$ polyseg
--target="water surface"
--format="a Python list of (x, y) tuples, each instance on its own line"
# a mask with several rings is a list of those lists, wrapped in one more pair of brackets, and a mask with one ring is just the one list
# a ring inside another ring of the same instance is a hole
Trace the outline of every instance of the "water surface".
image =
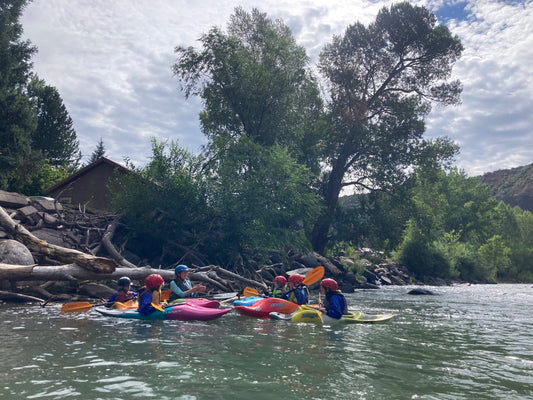
[(322, 326), (256, 319), (232, 312), (215, 321), (199, 322), (125, 320), (101, 316), (95, 312), (61, 314), (58, 307), (0, 306), (2, 344), (0, 348), (0, 399), (133, 399), (137, 398), (178, 399), (381, 399), (532, 399), (533, 394), (533, 288), (529, 285), (473, 285), (435, 288), (436, 296), (408, 296), (409, 287), (388, 287), (378, 290), (363, 290), (346, 296), (351, 308), (372, 313), (391, 313), (396, 316), (385, 324), (354, 324), (346, 326)]

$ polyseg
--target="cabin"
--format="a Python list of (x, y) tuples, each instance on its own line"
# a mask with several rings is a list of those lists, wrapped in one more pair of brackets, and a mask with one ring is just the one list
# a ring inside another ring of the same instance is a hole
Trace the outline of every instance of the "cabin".
[(83, 209), (88, 209), (94, 211), (114, 211), (111, 204), (111, 194), (108, 186), (112, 184), (116, 174), (126, 174), (131, 173), (130, 169), (105, 157), (101, 158), (85, 167), (49, 188), (45, 191), (48, 196), (55, 198), (63, 204), (70, 204), (76, 207), (80, 206)]

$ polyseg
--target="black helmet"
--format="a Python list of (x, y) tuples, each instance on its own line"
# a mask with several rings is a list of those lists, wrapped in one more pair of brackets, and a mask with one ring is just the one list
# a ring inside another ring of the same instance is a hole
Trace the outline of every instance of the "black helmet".
[(120, 287), (131, 286), (131, 280), (127, 277), (121, 277), (118, 281), (118, 286)]

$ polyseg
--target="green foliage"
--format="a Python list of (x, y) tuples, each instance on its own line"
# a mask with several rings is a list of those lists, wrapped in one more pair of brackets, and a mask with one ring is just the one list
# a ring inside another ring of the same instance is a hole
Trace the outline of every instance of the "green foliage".
[(88, 162), (88, 164), (93, 164), (91, 163), (95, 162), (105, 155), (105, 146), (102, 138), (100, 138), (100, 139)]
[(9, 190), (11, 183), (16, 177), (16, 171), (31, 159), (31, 137), (36, 125), (36, 118), (29, 100), (24, 92), (24, 88), (29, 78), (31, 67), (31, 58), (36, 51), (35, 47), (28, 41), (21, 40), (22, 32), (22, 26), (18, 22), (27, 1), (21, 0), (3, 0), (0, 4), (0, 143), (2, 143), (0, 151), (0, 189)]
[(65, 106), (56, 88), (48, 85), (42, 80), (34, 77), (28, 87), (28, 95), (34, 105), (37, 116), (37, 127), (32, 136), (32, 147), (35, 151), (39, 151), (48, 159), (51, 166), (56, 167), (70, 168), (71, 171), (77, 169), (81, 156), (79, 149), (79, 143), (73, 126), (73, 122), (67, 111)]
[(426, 9), (404, 2), (380, 9), (375, 22), (366, 27), (360, 23), (351, 24), (342, 36), (334, 37), (333, 42), (325, 47), (320, 56), (319, 70), (327, 82), (332, 101), (328, 104), (330, 125), (334, 128), (323, 138), (326, 153), (324, 159), (329, 168), (324, 180), (324, 196), (327, 206), (324, 213), (318, 221), (313, 232), (313, 247), (320, 252), (325, 248), (338, 199), (342, 189), (347, 186), (354, 186), (356, 190), (388, 190), (406, 181), (410, 167), (421, 165), (446, 165), (458, 150), (446, 137), (433, 142), (423, 141), (424, 119), (430, 109), (431, 103), (454, 104), (458, 102), (461, 89), (459, 82), (449, 81), (452, 67), (461, 54), (463, 48), (458, 37), (452, 36), (445, 26), (437, 26), (436, 17)]
[(206, 188), (206, 181), (201, 172), (201, 158), (193, 155), (182, 149), (175, 143), (158, 143), (152, 138), (152, 160), (146, 167), (138, 169), (130, 165), (134, 172), (119, 178), (119, 186), (113, 192), (113, 204), (122, 212), (123, 220), (131, 230), (133, 237), (141, 238), (146, 246), (142, 250), (167, 254), (165, 261), (169, 264), (188, 251), (192, 253), (204, 251), (208, 254), (210, 218)]
[(76, 169), (81, 156), (71, 120), (56, 89), (47, 85), (37, 78), (32, 79), (31, 58), (37, 50), (29, 41), (22, 41), (22, 27), (19, 21), (27, 0), (1, 0), (0, 5), (0, 142), (2, 146), (0, 150), (0, 189), (14, 191), (28, 191), (24, 194), (41, 194), (47, 182), (54, 182), (62, 176), (66, 168), (70, 171)]
[(279, 146), (264, 147), (245, 138), (229, 150), (226, 158), (222, 161), (218, 170), (217, 189), (217, 208), (225, 222), (226, 240), (226, 247), (237, 250), (236, 245), (241, 248), (254, 249), (258, 247), (273, 248), (296, 247), (301, 249), (310, 247), (306, 235), (309, 223), (320, 211), (319, 198), (306, 186), (310, 179), (310, 174), (306, 168), (296, 163), (289, 155), (287, 149)]

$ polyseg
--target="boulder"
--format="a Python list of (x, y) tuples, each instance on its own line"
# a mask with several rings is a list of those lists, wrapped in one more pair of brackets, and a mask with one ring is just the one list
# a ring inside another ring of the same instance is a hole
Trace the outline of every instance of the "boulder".
[(0, 240), (0, 261), (1, 263), (17, 265), (30, 265), (35, 264), (34, 259), (29, 249), (21, 243), (17, 241), (10, 239)]

